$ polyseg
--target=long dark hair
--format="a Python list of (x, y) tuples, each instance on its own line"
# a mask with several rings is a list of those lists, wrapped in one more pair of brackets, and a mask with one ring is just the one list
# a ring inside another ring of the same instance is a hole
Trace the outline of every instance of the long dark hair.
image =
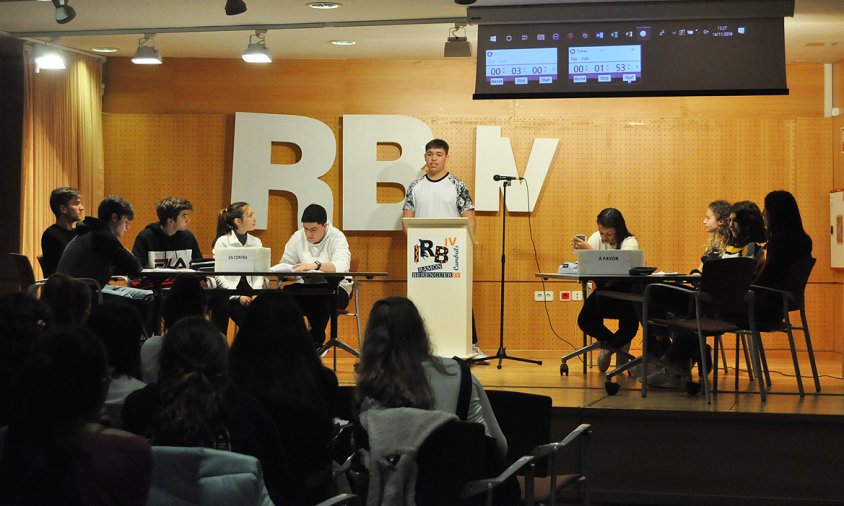
[(250, 204), (240, 201), (231, 204), (226, 208), (221, 210), (218, 215), (216, 234), (212, 245), (212, 249), (220, 237), (228, 234), (237, 228), (234, 220), (238, 218), (243, 219), (244, 210)]
[(51, 309), (53, 317), (53, 323), (57, 325), (79, 325), (84, 323), (91, 308), (91, 290), (85, 282), (60, 273), (55, 273), (49, 277), (41, 292), (41, 300), (48, 304)]
[(86, 324), (104, 343), (108, 356), (109, 365), (114, 368), (113, 374), (129, 376), (140, 379), (140, 360), (141, 338), (144, 332), (143, 322), (140, 317), (137, 310), (126, 302), (116, 301), (110, 301), (97, 305), (91, 312)]
[(376, 401), (383, 407), (412, 407), (431, 410), (434, 404), (434, 395), (422, 364), (433, 359), (431, 344), (422, 318), (413, 302), (404, 297), (388, 297), (374, 303), (369, 316), (359, 364), (357, 370), (357, 397), (359, 402), (366, 398)]
[(808, 236), (804, 230), (798, 205), (795, 198), (790, 192), (782, 190), (769, 192), (766, 196), (764, 202), (765, 213), (767, 214), (767, 239), (782, 241), (786, 240), (791, 241)]
[(89, 330), (83, 327), (67, 326), (50, 333), (37, 344), (33, 356), (23, 368), (15, 389), (12, 414), (0, 461), (0, 501), (4, 504), (85, 504), (85, 492), (80, 486), (80, 474), (89, 455), (79, 445), (79, 438), (86, 423), (95, 421), (104, 402), (108, 385), (108, 369), (106, 353), (100, 340)]
[(244, 388), (261, 401), (275, 419), (288, 413), (277, 413), (277, 409), (308, 413), (320, 420), (326, 430), (330, 430), (329, 408), (322, 392), (320, 379), (324, 368), (315, 352), (301, 312), (293, 297), (283, 292), (267, 292), (258, 296), (248, 307), (230, 351), (230, 375), (234, 383)]
[(616, 241), (615, 248), (620, 250), (622, 242), (627, 238), (634, 235), (628, 229), (624, 218), (622, 214), (618, 209), (612, 208), (605, 208), (597, 215), (597, 223), (602, 226), (615, 229), (616, 235)]
[(225, 430), (224, 423), (223, 399), (227, 385), (226, 376), (228, 346), (224, 337), (214, 325), (201, 317), (188, 317), (174, 324), (163, 341), (160, 359), (161, 366), (159, 380), (161, 409), (151, 424), (149, 437), (154, 444), (177, 446), (216, 447), (221, 433)]
[(195, 276), (184, 274), (177, 275), (171, 285), (170, 291), (163, 305), (162, 311), (163, 327), (165, 332), (181, 319), (190, 316), (201, 316), (205, 314), (206, 306), (206, 296), (199, 279)]
[(736, 247), (742, 247), (750, 242), (761, 243), (766, 242), (766, 238), (763, 219), (761, 212), (756, 204), (750, 201), (741, 201), (734, 204), (730, 209), (730, 214), (735, 214), (739, 227), (740, 236), (736, 237), (731, 236), (729, 245)]

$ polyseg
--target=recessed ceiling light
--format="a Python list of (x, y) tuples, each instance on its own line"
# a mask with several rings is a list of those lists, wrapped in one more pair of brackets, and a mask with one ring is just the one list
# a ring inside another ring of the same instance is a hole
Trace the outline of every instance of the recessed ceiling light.
[(97, 47), (90, 49), (93, 51), (99, 53), (114, 53), (118, 51), (118, 49), (117, 48), (109, 47)]
[(342, 4), (335, 2), (311, 2), (307, 4), (310, 8), (316, 9), (327, 10), (334, 9), (338, 8), (342, 6)]
[(358, 41), (352, 40), (330, 40), (330, 43), (334, 45), (341, 46), (349, 46), (356, 45)]

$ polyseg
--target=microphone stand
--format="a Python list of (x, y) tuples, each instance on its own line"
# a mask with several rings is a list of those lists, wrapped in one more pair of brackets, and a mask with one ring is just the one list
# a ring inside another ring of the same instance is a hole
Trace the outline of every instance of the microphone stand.
[(500, 309), (499, 332), (499, 347), (497, 353), (493, 356), (471, 358), (468, 363), (481, 362), (491, 359), (498, 359), (497, 369), (502, 369), (502, 361), (506, 359), (542, 365), (542, 361), (538, 360), (517, 357), (508, 355), (504, 343), (504, 313), (505, 291), (505, 270), (506, 258), (505, 254), (506, 240), (506, 226), (507, 206), (506, 201), (507, 187), (511, 185), (511, 180), (505, 179), (502, 181), (503, 189), (503, 206), (502, 229), (501, 277), (500, 282)]

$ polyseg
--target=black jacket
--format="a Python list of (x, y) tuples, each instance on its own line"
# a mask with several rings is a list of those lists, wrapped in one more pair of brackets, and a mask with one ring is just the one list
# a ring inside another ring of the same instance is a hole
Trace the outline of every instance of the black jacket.
[(123, 274), (134, 276), (141, 272), (141, 266), (132, 254), (122, 245), (118, 239), (106, 225), (97, 218), (87, 217), (76, 227), (77, 235), (67, 246), (58, 264), (57, 272), (79, 278), (92, 278), (104, 286), (113, 274)]

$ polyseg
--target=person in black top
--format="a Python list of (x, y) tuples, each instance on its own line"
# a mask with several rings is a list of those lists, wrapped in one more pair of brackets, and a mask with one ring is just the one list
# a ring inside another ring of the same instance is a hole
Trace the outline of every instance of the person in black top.
[(77, 222), (83, 220), (85, 216), (85, 209), (81, 200), (81, 194), (78, 189), (70, 187), (58, 187), (51, 192), (49, 203), (52, 211), (56, 217), (56, 222), (44, 231), (41, 238), (42, 258), (42, 268), (44, 277), (48, 277), (56, 272), (57, 265), (66, 246), (76, 235), (73, 225)]
[(157, 204), (156, 211), (159, 221), (150, 224), (138, 234), (135, 240), (132, 252), (144, 268), (189, 268), (191, 260), (202, 258), (202, 254), (195, 236), (188, 230), (191, 220), (189, 213), (193, 208), (190, 201), (176, 197), (166, 197)]

